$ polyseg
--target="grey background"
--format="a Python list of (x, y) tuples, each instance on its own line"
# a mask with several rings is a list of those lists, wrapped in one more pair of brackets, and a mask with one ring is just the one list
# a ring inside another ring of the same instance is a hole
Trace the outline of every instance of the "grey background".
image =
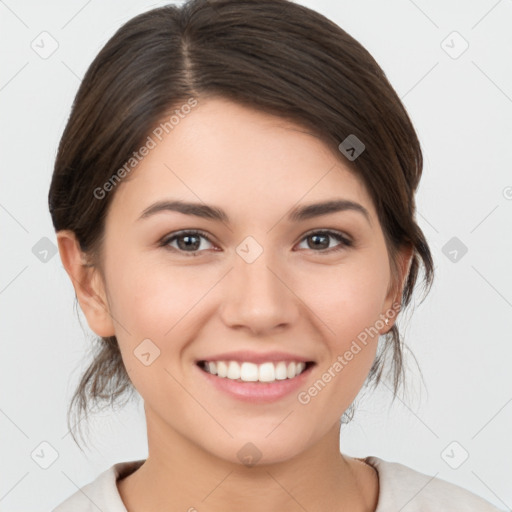
[[(391, 392), (386, 384), (371, 396), (362, 397), (354, 421), (342, 430), (341, 450), (353, 456), (373, 455), (399, 462), (465, 487), (503, 509), (512, 507), (511, 469), (512, 393), (510, 363), (512, 356), (512, 275), (511, 271), (512, 163), (512, 1), (352, 1), (304, 0), (300, 2), (325, 14), (363, 44), (381, 65), (406, 106), (419, 135), (425, 158), (424, 174), (417, 197), (419, 222), (433, 251), (437, 276), (432, 292), (423, 304), (399, 322), (424, 375), (426, 386), (422, 384), (412, 360), (409, 364), (409, 396), (391, 404)], [(139, 13), (168, 2), (33, 1), (0, 0), (0, 126), (2, 142), (0, 209), (3, 241), (0, 286), (1, 321), (0, 397), (0, 511), (47, 511), (116, 462), (146, 457), (146, 432), (141, 402), (117, 413), (103, 413), (91, 422), (93, 449), (83, 454), (68, 435), (65, 415), (68, 402), (85, 365), (89, 342), (73, 309), (74, 291), (58, 255), (50, 252), (56, 241), (47, 207), (47, 194), (57, 147), (82, 75), (103, 45), (123, 23)], [(45, 30), (59, 43), (56, 51), (45, 59), (33, 50)], [(462, 40), (451, 33), (456, 30), (470, 46), (461, 55)], [(80, 312), (83, 329), (90, 333), (84, 317)], [(468, 459), (458, 467), (467, 452)]]

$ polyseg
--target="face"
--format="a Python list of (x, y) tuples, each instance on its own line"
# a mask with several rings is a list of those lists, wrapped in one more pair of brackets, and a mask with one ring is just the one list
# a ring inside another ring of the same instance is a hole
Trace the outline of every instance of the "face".
[[(176, 434), (212, 455), (239, 463), (240, 449), (250, 442), (261, 452), (261, 463), (287, 460), (320, 440), (337, 423), (362, 386), (375, 357), (378, 335), (364, 337), (365, 328), (387, 333), (394, 320), (386, 326), (382, 320), (398, 297), (387, 294), (391, 281), (390, 262), (376, 212), (363, 184), (345, 166), (342, 155), (333, 154), (321, 141), (298, 126), (223, 99), (199, 100), (198, 106), (161, 140), (138, 165), (131, 176), (118, 186), (106, 220), (103, 268), (105, 277), (104, 292), (110, 314), (89, 324), (98, 334), (115, 334), (131, 380), (144, 400), (149, 432), (153, 429)], [(270, 359), (273, 354), (288, 367), (288, 362), (297, 359), (313, 362), (301, 376), (273, 382), (229, 382), (226, 388), (217, 385), (230, 379), (206, 374), (196, 361), (215, 360), (219, 354), (239, 351)], [(225, 212), (221, 219), (168, 209), (143, 215), (155, 202), (186, 201)], [(348, 200), (360, 207), (299, 216), (290, 213), (313, 203)], [(263, 386), (275, 393), (274, 399), (262, 398)]]

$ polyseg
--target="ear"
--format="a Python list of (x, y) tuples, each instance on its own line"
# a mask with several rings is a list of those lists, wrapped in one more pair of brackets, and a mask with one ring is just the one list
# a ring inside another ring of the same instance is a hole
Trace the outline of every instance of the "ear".
[(91, 329), (99, 336), (104, 337), (113, 336), (115, 332), (108, 302), (106, 298), (105, 285), (98, 269), (87, 265), (86, 256), (82, 251), (73, 231), (67, 230), (59, 230), (57, 234), (58, 248), (63, 265), (72, 282), (77, 299)]
[(390, 286), (384, 305), (384, 314), (390, 310), (396, 311), (394, 315), (389, 317), (389, 323), (381, 334), (387, 333), (393, 326), (399, 311), (394, 305), (401, 305), (403, 292), (409, 272), (413, 254), (413, 245), (408, 246), (403, 246), (400, 250), (397, 256), (398, 260), (397, 264), (398, 268), (398, 281), (394, 283), (394, 286)]

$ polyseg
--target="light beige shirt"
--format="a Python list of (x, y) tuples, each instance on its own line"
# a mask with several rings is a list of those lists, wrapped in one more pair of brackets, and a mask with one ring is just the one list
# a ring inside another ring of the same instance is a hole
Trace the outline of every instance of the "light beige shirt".
[[(379, 478), (379, 496), (376, 512), (503, 512), (475, 494), (461, 487), (438, 478), (426, 475), (399, 463), (386, 461), (377, 457), (371, 456), (362, 459), (377, 470)], [(117, 489), (116, 480), (130, 474), (143, 464), (144, 460), (117, 463), (102, 473), (93, 481), (80, 489), (59, 505), (51, 512), (99, 512), (127, 512)]]

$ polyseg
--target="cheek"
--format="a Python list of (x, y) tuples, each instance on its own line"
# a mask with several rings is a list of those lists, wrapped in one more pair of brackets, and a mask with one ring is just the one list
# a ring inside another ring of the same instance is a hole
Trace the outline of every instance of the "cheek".
[(315, 290), (303, 288), (302, 295), (304, 301), (315, 314), (309, 317), (316, 318), (317, 329), (322, 333), (328, 355), (318, 370), (319, 378), (311, 390), (304, 390), (307, 394), (311, 391), (312, 396), (316, 396), (313, 407), (320, 411), (328, 410), (332, 421), (348, 408), (359, 392), (367, 377), (376, 355), (381, 324), (377, 322), (381, 313), (387, 285), (386, 267), (377, 263), (373, 267), (365, 265), (344, 266), (329, 274), (329, 279), (325, 276), (324, 285)]
[(119, 323), (116, 328), (116, 335), (127, 363), (133, 356), (133, 352), (144, 340), (149, 339), (154, 343), (160, 352), (155, 364), (169, 366), (179, 359), (184, 348), (197, 334), (197, 329), (201, 322), (197, 315), (208, 316), (210, 311), (206, 294), (219, 279), (211, 270), (198, 271), (197, 267), (175, 266), (134, 258), (131, 263), (128, 257), (123, 263), (112, 269), (110, 284), (113, 306), (113, 316)]
[(130, 326), (130, 332), (148, 337), (152, 336), (159, 340), (167, 339), (177, 327), (180, 321), (197, 301), (195, 292), (189, 288), (191, 283), (173, 272), (170, 272), (166, 279), (154, 279), (150, 276), (142, 280), (131, 289), (124, 289), (118, 302), (122, 310), (122, 314)]
[[(158, 265), (129, 263), (126, 259), (123, 264), (116, 267), (111, 274), (110, 292), (114, 306), (113, 315), (116, 320), (116, 334), (125, 367), (134, 386), (145, 400), (155, 400), (168, 385), (176, 392), (175, 384), (166, 369), (173, 373), (173, 365), (180, 359), (180, 355), (188, 340), (194, 334), (187, 332), (194, 312), (194, 305), (198, 304), (208, 287), (201, 285), (182, 269), (169, 267), (165, 269)], [(168, 383), (162, 387), (163, 382)]]
[(319, 319), (324, 326), (322, 330), (329, 333), (329, 339), (333, 339), (336, 347), (341, 350), (367, 328), (374, 327), (381, 313), (384, 313), (383, 306), (388, 284), (389, 272), (385, 261), (374, 258), (354, 258), (351, 262), (325, 268), (315, 274), (315, 286), (311, 286), (311, 278), (306, 286), (303, 282), (299, 295)]

